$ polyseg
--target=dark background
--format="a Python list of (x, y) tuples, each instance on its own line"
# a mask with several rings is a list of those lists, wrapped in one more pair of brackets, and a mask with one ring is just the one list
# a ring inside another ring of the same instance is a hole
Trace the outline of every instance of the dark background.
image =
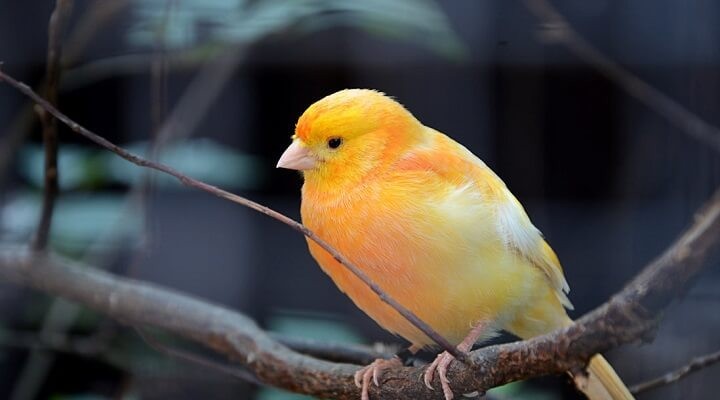
[[(575, 318), (601, 303), (665, 248), (720, 183), (720, 157), (562, 46), (544, 45), (539, 34), (542, 26), (520, 1), (297, 1), (130, 1), (85, 34), (73, 34), (111, 1), (76, 1), (66, 40), (66, 61), (59, 101), (60, 109), (98, 134), (143, 153), (181, 97), (191, 104), (179, 118), (200, 118), (185, 138), (175, 138), (159, 157), (182, 171), (299, 218), (299, 174), (273, 168), (304, 108), (335, 90), (352, 87), (376, 88), (398, 99), (420, 120), (466, 145), (504, 179), (561, 257), (570, 286)], [(56, 251), (134, 278), (155, 282), (246, 312), (270, 330), (325, 340), (402, 342), (382, 331), (334, 287), (309, 256), (302, 237), (284, 225), (246, 209), (156, 177), (147, 186), (139, 169), (99, 150), (61, 126), (61, 187), (51, 244)], [(254, 387), (220, 373), (175, 361), (151, 349), (131, 331), (84, 309), (0, 282), (0, 398), (25, 399), (137, 398), (290, 399), (295, 395)], [(720, 3), (708, 0), (672, 1), (603, 1), (553, 3), (579, 33), (611, 59), (713, 125), (720, 126)], [(628, 385), (647, 379), (720, 347), (720, 274), (716, 265), (709, 267), (689, 292), (669, 309), (653, 344), (623, 347), (607, 355)], [(39, 213), (42, 165), (40, 126), (24, 98), (5, 85), (0, 90), (0, 243), (25, 243), (31, 238)], [(6, 72), (38, 88), (44, 75), (48, 21), (53, 1), (1, 1), (0, 6), (0, 59)], [(641, 398), (712, 398), (719, 387), (720, 367), (712, 367)], [(239, 55), (227, 78), (211, 73), (222, 89), (204, 113), (198, 97), (183, 96), (201, 70), (236, 51)], [(539, 399), (577, 396), (561, 376), (505, 388), (504, 396)], [(29, 351), (30, 345), (52, 348), (46, 351)]]

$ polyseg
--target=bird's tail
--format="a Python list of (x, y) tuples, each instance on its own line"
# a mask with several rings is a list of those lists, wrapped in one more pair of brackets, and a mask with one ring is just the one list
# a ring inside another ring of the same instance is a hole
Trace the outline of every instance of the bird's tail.
[[(591, 358), (587, 370), (587, 375), (583, 374), (572, 376), (578, 389), (584, 393), (591, 400), (633, 400), (634, 398), (612, 367), (605, 358), (598, 354)], [(553, 331), (558, 328), (570, 326), (573, 322), (564, 311), (558, 297), (549, 292), (544, 301), (536, 302), (523, 313), (518, 320), (514, 322), (507, 327), (510, 332), (522, 338), (529, 338)]]
[(576, 383), (577, 388), (581, 391), (591, 400), (633, 400), (634, 398), (607, 360), (602, 355), (598, 354), (591, 358), (590, 362), (587, 369), (587, 376), (572, 376)]

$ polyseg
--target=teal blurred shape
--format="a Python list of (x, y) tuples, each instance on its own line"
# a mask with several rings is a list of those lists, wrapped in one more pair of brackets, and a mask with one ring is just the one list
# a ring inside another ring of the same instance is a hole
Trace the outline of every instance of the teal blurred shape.
[[(105, 170), (100, 155), (102, 151), (78, 145), (68, 144), (62, 145), (58, 155), (59, 185), (62, 190), (88, 187), (92, 187), (103, 182), (105, 175)], [(24, 145), (21, 150), (18, 160), (20, 174), (34, 187), (43, 187), (44, 161), (44, 151), (41, 145)]]
[[(180, 143), (167, 145), (159, 155), (158, 161), (170, 166), (187, 175), (214, 185), (243, 189), (254, 189), (260, 185), (265, 175), (263, 171), (273, 166), (264, 165), (257, 157), (239, 152), (206, 138), (186, 140)], [(112, 180), (128, 184), (137, 184), (148, 170), (130, 163), (110, 153), (105, 152), (103, 157), (107, 163), (108, 173)], [(155, 174), (155, 182), (162, 186), (182, 186), (176, 179), (164, 174)], [(126, 149), (136, 154), (148, 155), (148, 142), (137, 142), (126, 145)]]
[(314, 399), (314, 397), (289, 392), (274, 388), (268, 387), (262, 387), (258, 392), (255, 398), (257, 400), (305, 400)]
[(322, 341), (329, 341), (343, 343), (363, 343), (364, 341), (361, 335), (354, 328), (330, 314), (308, 311), (282, 310), (273, 312), (267, 320), (266, 326), (270, 331), (296, 337), (304, 338)]
[(491, 394), (493, 399), (502, 400), (518, 399), (529, 400), (553, 400), (558, 399), (558, 394), (543, 389), (535, 386), (524, 381), (518, 381), (494, 388), (489, 390), (488, 393)]
[[(260, 185), (264, 176), (264, 167), (257, 157), (245, 154), (206, 138), (199, 138), (168, 145), (160, 152), (159, 160), (192, 177), (216, 185), (241, 189), (254, 189)], [(59, 173), (59, 184), (62, 191), (91, 188), (117, 183), (131, 185), (139, 184), (141, 179), (149, 170), (135, 165), (107, 151), (74, 145), (63, 145), (60, 149), (58, 161)], [(23, 146), (19, 160), (19, 172), (33, 187), (42, 188), (43, 176), (43, 147), (36, 145)], [(148, 152), (148, 142), (143, 141), (128, 144), (124, 146), (134, 154), (146, 156)], [(181, 186), (174, 178), (156, 174), (155, 182), (163, 186)]]
[[(84, 251), (91, 246), (101, 249), (115, 247), (120, 238), (134, 237), (139, 239), (142, 228), (142, 215), (127, 208), (131, 206), (123, 195), (117, 194), (67, 194), (60, 197), (56, 204), (51, 232), (51, 241), (56, 250), (66, 253), (73, 254)], [(34, 233), (39, 217), (42, 198), (38, 192), (17, 192), (5, 202), (0, 215), (0, 226), (3, 242), (24, 242)]]
[(270, 35), (290, 30), (306, 33), (337, 26), (352, 26), (383, 38), (406, 41), (429, 48), (441, 55), (452, 59), (463, 60), (469, 52), (451, 25), (447, 17), (435, 0), (337, 0), (333, 1), (311, 0), (259, 0), (251, 2), (240, 0), (190, 0), (174, 3), (173, 7), (168, 8), (165, 2), (135, 0), (135, 19), (128, 32), (127, 41), (131, 46), (147, 49), (155, 49), (159, 34), (163, 35), (163, 43), (170, 50), (186, 49), (210, 43), (254, 43)]

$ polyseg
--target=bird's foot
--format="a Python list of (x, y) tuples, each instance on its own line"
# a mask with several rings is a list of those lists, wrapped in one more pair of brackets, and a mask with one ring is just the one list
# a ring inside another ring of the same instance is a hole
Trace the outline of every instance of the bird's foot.
[(355, 373), (354, 378), (356, 386), (361, 389), (361, 400), (369, 400), (369, 388), (371, 380), (378, 388), (380, 385), (379, 379), (380, 379), (384, 370), (388, 368), (396, 367), (400, 367), (404, 364), (397, 356), (390, 359), (377, 359), (369, 365), (362, 368)]
[(455, 358), (446, 351), (438, 355), (434, 361), (428, 366), (424, 374), (424, 383), (429, 389), (434, 390), (432, 383), (436, 370), (437, 371), (445, 399), (445, 400), (449, 400), (453, 399), (454, 395), (450, 386), (449, 381), (446, 375), (448, 367)]

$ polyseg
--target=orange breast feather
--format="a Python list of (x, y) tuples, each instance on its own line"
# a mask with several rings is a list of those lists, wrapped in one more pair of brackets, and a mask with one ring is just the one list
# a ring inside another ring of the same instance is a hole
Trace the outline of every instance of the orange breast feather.
[[(472, 325), (481, 320), (490, 321), (500, 328), (515, 317), (517, 306), (526, 303), (533, 290), (543, 278), (537, 269), (528, 268), (528, 260), (510, 250), (497, 229), (496, 203), (508, 200), (503, 197), (504, 184), (480, 161), (461, 146), (437, 133), (432, 135), (432, 141), (411, 151), (385, 172), (348, 191), (340, 193), (320, 190), (307, 182), (303, 188), (302, 218), (305, 224), (361, 268), (392, 297), (408, 308), (452, 342), (459, 343)], [(367, 287), (313, 242), (309, 242), (310, 251), (323, 269), (344, 292), (365, 312), (386, 329), (398, 334), (417, 345), (431, 344), (429, 339), (383, 302)]]

